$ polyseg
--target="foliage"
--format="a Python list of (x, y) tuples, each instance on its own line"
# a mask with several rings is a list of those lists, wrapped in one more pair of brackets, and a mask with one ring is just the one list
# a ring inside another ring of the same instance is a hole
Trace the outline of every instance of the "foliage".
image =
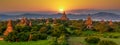
[(101, 40), (97, 37), (88, 37), (84, 40), (88, 43), (97, 43)]
[(109, 40), (102, 40), (97, 44), (100, 45), (119, 45), (114, 42)]
[(61, 35), (57, 40), (58, 45), (68, 45), (68, 43), (65, 35)]
[(93, 36), (95, 32), (96, 31), (88, 30), (87, 31), (83, 31), (81, 35), (84, 36)]
[(12, 33), (9, 33), (9, 35), (4, 37), (4, 39), (5, 41), (16, 42), (17, 37), (14, 32), (10, 32)]
[(6, 29), (6, 26), (0, 26), (0, 35), (4, 35), (3, 34)]
[(74, 35), (79, 36), (82, 34), (82, 31), (78, 30), (74, 30)]
[[(51, 22), (48, 24), (44, 23), (46, 22), (46, 19), (37, 19), (33, 20), (35, 19), (30, 19), (31, 23), (32, 21), (32, 26), (27, 26), (29, 25), (25, 26), (22, 26), (16, 25), (19, 21), (20, 20), (14, 21), (13, 20), (14, 26), (13, 24), (13, 29), (14, 29), (12, 33), (11, 33), (7, 36), (5, 36), (5, 40), (8, 41), (16, 42), (16, 41), (20, 42), (18, 41), (32, 41), (43, 40), (48, 39), (48, 36), (56, 37), (57, 38), (53, 38), (52, 44), (54, 45), (55, 43), (55, 45), (59, 44), (60, 45), (65, 45), (63, 44), (67, 45), (68, 42), (67, 41), (66, 37), (73, 36), (71, 35), (80, 36), (85, 36), (83, 37), (92, 36), (106, 37), (107, 39), (107, 37), (114, 38), (119, 38), (120, 36), (116, 34), (109, 34), (110, 32), (114, 33), (115, 32), (120, 32), (120, 25), (119, 27), (120, 23), (118, 22), (114, 22), (112, 23), (116, 25), (110, 26), (108, 24), (108, 22), (107, 22), (103, 24), (99, 23), (99, 21), (93, 21), (93, 22), (92, 26), (93, 25), (92, 29), (87, 29), (85, 25), (83, 20), (74, 20), (62, 21), (58, 19), (56, 21), (58, 22), (55, 24), (53, 24), (53, 19), (51, 18), (47, 19)], [(0, 22), (0, 35), (3, 35), (3, 33), (6, 29), (7, 24), (6, 21), (2, 21), (4, 22)], [(92, 43), (98, 43), (96, 42), (100, 40), (96, 37), (92, 38), (94, 37), (90, 37), (85, 39), (87, 40), (87, 41), (91, 43), (89, 40), (93, 40)], [(105, 33), (107, 34), (104, 34)], [(61, 35), (62, 34), (64, 35)]]
[(94, 27), (95, 29), (101, 33), (106, 32), (107, 32), (109, 28), (108, 29), (108, 25), (99, 23), (97, 23)]
[[(16, 35), (17, 36), (17, 39), (16, 39), (17, 41), (28, 41), (29, 38), (29, 33), (24, 33), (24, 32), (21, 32)], [(18, 40), (17, 39), (18, 39)]]
[(57, 41), (57, 37), (51, 37), (49, 40), (50, 45), (57, 45), (58, 44)]
[(113, 33), (115, 34), (111, 34), (110, 33), (109, 38), (120, 38), (120, 34), (118, 33)]

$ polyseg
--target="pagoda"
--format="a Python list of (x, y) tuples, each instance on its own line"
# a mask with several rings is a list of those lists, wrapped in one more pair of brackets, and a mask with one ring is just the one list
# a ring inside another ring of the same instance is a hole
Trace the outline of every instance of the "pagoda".
[(13, 31), (12, 22), (11, 20), (8, 20), (7, 28), (4, 33), (4, 36), (6, 36)]
[(87, 27), (87, 28), (91, 29), (92, 27), (92, 20), (90, 14), (87, 18), (87, 21), (86, 19), (85, 23)]
[(67, 16), (65, 12), (65, 10), (62, 14), (62, 18), (61, 16), (60, 20), (64, 20), (65, 21), (70, 19), (68, 18), (67, 17)]
[(56, 24), (58, 22), (56, 20), (58, 19), (54, 18), (53, 20), (53, 24)]
[(110, 26), (114, 25), (113, 24), (112, 20), (110, 20), (109, 23)]
[(29, 25), (30, 26), (32, 26), (32, 22), (30, 20)]
[(46, 24), (49, 24), (50, 23), (48, 18), (47, 20), (46, 18)]
[(100, 22), (102, 24), (106, 23), (105, 22), (103, 18)]
[(25, 26), (31, 24), (27, 19), (26, 17), (22, 17), (20, 21), (17, 25)]

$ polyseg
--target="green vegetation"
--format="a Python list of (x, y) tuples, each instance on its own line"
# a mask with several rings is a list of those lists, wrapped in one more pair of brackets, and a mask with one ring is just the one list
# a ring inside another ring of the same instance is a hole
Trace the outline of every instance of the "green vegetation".
[(50, 18), (47, 20), (49, 20), (49, 24), (48, 21), (46, 24), (46, 20), (48, 19), (35, 19), (37, 20), (30, 19), (28, 20), (32, 22), (32, 25), (31, 26), (27, 25), (23, 25), (19, 24), (19, 25), (17, 24), (21, 21), (20, 20), (12, 21), (13, 26), (13, 30), (12, 32), (7, 35), (9, 36), (3, 36), (3, 34), (7, 27), (7, 21), (1, 21), (0, 24), (0, 37), (3, 37), (4, 39), (4, 41), (0, 41), (0, 44), (7, 45), (81, 45), (79, 44), (84, 45), (95, 45), (99, 44), (100, 45), (101, 43), (105, 43), (101, 40), (110, 40), (111, 43), (112, 41), (117, 44), (120, 45), (119, 41), (120, 39), (120, 22), (113, 22), (113, 23), (112, 27), (110, 24), (109, 26), (109, 22), (101, 23), (98, 21), (93, 21), (92, 28), (87, 28), (87, 25), (85, 25), (85, 21), (81, 20), (72, 20), (64, 21), (57, 19), (55, 25), (54, 22), (53, 24), (54, 20)]
[(49, 41), (47, 40), (40, 40), (38, 41), (34, 41), (22, 42), (12, 42), (0, 41), (0, 45), (49, 45)]
[(114, 42), (109, 40), (102, 40), (97, 44), (100, 45), (118, 45)]
[(90, 44), (93, 44), (91, 43), (95, 44), (99, 42), (100, 41), (99, 37), (89, 37), (85, 38), (85, 41)]
[[(76, 45), (80, 44), (85, 45), (98, 45), (96, 44), (88, 44), (85, 40), (86, 37), (70, 37), (69, 42), (70, 45)], [(109, 40), (114, 42), (119, 45), (120, 45), (120, 44), (119, 41), (120, 43), (120, 38), (115, 39), (113, 38), (104, 38), (100, 37), (101, 40)]]

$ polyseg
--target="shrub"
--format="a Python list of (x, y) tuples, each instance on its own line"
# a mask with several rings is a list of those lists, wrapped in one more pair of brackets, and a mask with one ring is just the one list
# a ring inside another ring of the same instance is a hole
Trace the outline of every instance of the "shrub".
[(30, 34), (32, 35), (31, 38), (32, 36), (31, 40), (36, 41), (40, 39), (40, 34), (38, 34), (34, 33), (36, 34)]
[(43, 40), (47, 39), (47, 34), (44, 34), (44, 33), (40, 35), (40, 39)]
[(20, 32), (22, 33), (11, 32), (9, 35), (4, 37), (5, 41), (16, 42), (24, 41), (28, 41), (29, 35), (29, 33)]
[(97, 44), (100, 45), (118, 45), (114, 42), (109, 40), (102, 40)]
[(31, 39), (30, 40), (36, 41), (41, 39), (42, 40), (48, 39), (47, 38), (47, 34), (37, 32), (33, 32), (31, 35)]
[(84, 40), (88, 43), (93, 43), (94, 44), (99, 42), (101, 40), (97, 37), (88, 37)]
[(112, 34), (108, 37), (111, 38), (119, 38), (120, 36), (120, 35), (114, 34)]
[(81, 34), (84, 36), (93, 36), (95, 32), (96, 31), (88, 30), (86, 31), (85, 31)]
[(18, 37), (19, 41), (28, 41), (29, 35), (29, 33), (21, 32), (22, 33), (18, 33)]
[(79, 30), (74, 30), (74, 34), (77, 36), (81, 35), (81, 31)]
[(61, 35), (57, 40), (58, 45), (68, 45), (68, 43), (65, 35)]
[(57, 45), (58, 43), (57, 42), (57, 38), (55, 37), (51, 37), (49, 41), (50, 45)]
[(14, 32), (10, 32), (12, 33), (9, 33), (9, 35), (4, 37), (5, 42), (6, 41), (15, 42), (16, 41), (16, 37), (17, 37)]

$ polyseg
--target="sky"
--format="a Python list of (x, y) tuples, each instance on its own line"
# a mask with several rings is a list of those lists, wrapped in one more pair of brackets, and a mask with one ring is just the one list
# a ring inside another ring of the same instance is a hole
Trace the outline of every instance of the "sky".
[(120, 0), (0, 0), (0, 12), (7, 12), (22, 11), (59, 11), (59, 9), (69, 10), (73, 10), (86, 9), (94, 9), (109, 10), (120, 10)]

